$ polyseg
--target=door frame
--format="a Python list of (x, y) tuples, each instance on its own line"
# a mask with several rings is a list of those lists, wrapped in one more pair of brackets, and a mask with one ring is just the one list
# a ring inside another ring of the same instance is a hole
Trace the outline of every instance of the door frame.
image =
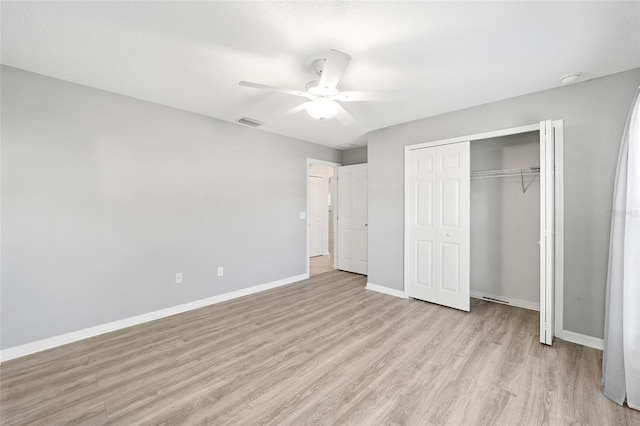
[(309, 196), (309, 172), (311, 165), (316, 164), (330, 167), (334, 169), (334, 178), (331, 185), (331, 190), (332, 212), (331, 216), (334, 224), (333, 231), (334, 241), (333, 264), (335, 270), (337, 263), (337, 252), (338, 248), (336, 220), (338, 199), (337, 194), (337, 185), (335, 184), (337, 175), (337, 168), (343, 165), (342, 164), (328, 161), (310, 158), (306, 158), (305, 177), (305, 228), (306, 226), (305, 236), (306, 270), (306, 276), (310, 277), (309, 238), (309, 220), (308, 216)]
[[(549, 314), (554, 316), (554, 324), (553, 335), (561, 337), (563, 333), (563, 306), (564, 284), (564, 197), (563, 120), (552, 120), (551, 123), (554, 130), (555, 140), (555, 165), (555, 183), (554, 187), (555, 193), (554, 204), (555, 228), (554, 285), (553, 293), (554, 297), (554, 311)], [(467, 141), (473, 142), (486, 139), (537, 131), (541, 131), (541, 124), (539, 123), (503, 129), (446, 139), (409, 145), (404, 147), (404, 171), (405, 195), (407, 191), (408, 173), (407, 161), (408, 153), (413, 150)], [(404, 239), (405, 253), (408, 240), (408, 229), (407, 220), (408, 202), (405, 197), (404, 204)], [(404, 265), (404, 278), (409, 274), (407, 263), (405, 260)], [(408, 297), (407, 295), (405, 279), (403, 279), (403, 287), (404, 297)], [(542, 311), (542, 302), (540, 315), (541, 319), (546, 313)]]
[[(329, 219), (327, 210), (322, 211), (326, 201), (325, 194), (329, 192), (328, 183), (328, 179), (324, 176), (309, 175), (307, 180), (310, 182), (318, 182), (320, 185), (320, 189), (318, 193), (313, 195), (309, 187), (307, 190), (307, 220), (309, 223), (309, 230), (314, 226), (311, 222), (311, 213), (314, 212), (313, 205), (318, 201), (318, 210), (317, 214), (319, 215), (318, 222), (320, 229), (319, 241), (316, 241), (320, 247), (313, 247), (318, 250), (311, 251), (310, 243), (309, 245), (309, 257), (312, 257), (311, 253), (313, 252), (315, 256), (321, 256), (325, 255), (325, 240), (328, 240), (328, 227)], [(314, 234), (309, 231), (309, 243)]]

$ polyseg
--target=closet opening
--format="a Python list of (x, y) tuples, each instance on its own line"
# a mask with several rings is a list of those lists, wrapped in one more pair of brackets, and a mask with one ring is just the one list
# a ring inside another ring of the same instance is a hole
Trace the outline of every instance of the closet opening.
[(405, 152), (405, 296), (466, 311), (470, 310), (470, 297), (540, 311), (540, 342), (551, 345), (554, 334), (562, 329), (563, 225), (562, 160), (562, 121), (547, 120), (537, 124), (451, 139), (407, 146)]
[(470, 281), (471, 297), (502, 303), (533, 310), (540, 311), (540, 258), (539, 254), (540, 220), (540, 150), (539, 131), (523, 133), (473, 141), (470, 145), (471, 186), (470, 191), (470, 260), (471, 268)]

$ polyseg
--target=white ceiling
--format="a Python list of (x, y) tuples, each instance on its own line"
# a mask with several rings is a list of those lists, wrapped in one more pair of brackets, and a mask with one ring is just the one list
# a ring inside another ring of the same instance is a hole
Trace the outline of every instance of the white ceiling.
[[(233, 122), (243, 115), (265, 121), (262, 130), (330, 146), (365, 145), (367, 132), (383, 127), (558, 86), (561, 76), (581, 71), (584, 80), (640, 67), (640, 2), (183, 2), (1, 2), (2, 64)], [(274, 120), (270, 119), (306, 99), (242, 87), (237, 84), (240, 79), (299, 90), (316, 77), (310, 62), (322, 56), (331, 48), (344, 51), (353, 57), (340, 84), (341, 90), (397, 90), (404, 94), (402, 100), (344, 104), (358, 122), (342, 127), (335, 119), (321, 122), (311, 118), (304, 112)]]

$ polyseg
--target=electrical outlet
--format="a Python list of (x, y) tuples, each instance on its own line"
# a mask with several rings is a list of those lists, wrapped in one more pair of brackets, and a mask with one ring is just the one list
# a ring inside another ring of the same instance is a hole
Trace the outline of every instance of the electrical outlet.
[(219, 266), (217, 269), (217, 273), (218, 277), (220, 277), (224, 275), (224, 270), (222, 266)]
[(183, 282), (183, 273), (176, 273), (176, 277), (175, 282), (177, 284), (179, 284)]
[(306, 219), (306, 212), (303, 211), (299, 213), (299, 218), (302, 219)]

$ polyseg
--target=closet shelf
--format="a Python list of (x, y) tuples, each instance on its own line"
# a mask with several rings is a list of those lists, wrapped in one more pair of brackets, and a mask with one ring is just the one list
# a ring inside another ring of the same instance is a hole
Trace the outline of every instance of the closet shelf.
[(486, 170), (484, 171), (471, 171), (471, 179), (497, 178), (500, 177), (518, 177), (532, 175), (538, 175), (540, 172), (540, 167), (534, 166), (533, 167), (513, 169)]
[[(522, 193), (524, 194), (531, 185), (535, 179), (535, 176), (540, 174), (540, 167), (536, 166), (530, 166), (532, 167), (517, 169), (510, 169), (488, 170), (471, 172), (471, 179), (479, 179), (503, 177), (521, 177)], [(524, 176), (530, 176), (534, 176), (532, 180), (525, 187)]]

